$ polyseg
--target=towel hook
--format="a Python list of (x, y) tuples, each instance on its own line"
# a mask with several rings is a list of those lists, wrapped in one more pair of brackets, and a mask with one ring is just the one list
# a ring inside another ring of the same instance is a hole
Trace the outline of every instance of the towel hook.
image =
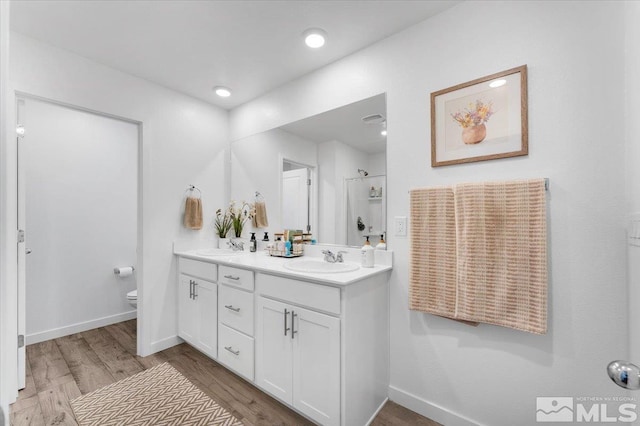
[(185, 192), (191, 192), (198, 191), (198, 196), (201, 197), (202, 195), (202, 194), (201, 190), (194, 185), (189, 185), (189, 186)]

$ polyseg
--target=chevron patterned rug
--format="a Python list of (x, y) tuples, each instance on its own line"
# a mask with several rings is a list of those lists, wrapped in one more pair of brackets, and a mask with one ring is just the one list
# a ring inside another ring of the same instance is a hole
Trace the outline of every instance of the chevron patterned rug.
[(243, 424), (191, 383), (167, 362), (77, 398), (70, 402), (79, 426), (96, 426), (125, 425), (130, 426), (155, 425), (198, 426), (202, 425), (229, 426), (243, 425)]

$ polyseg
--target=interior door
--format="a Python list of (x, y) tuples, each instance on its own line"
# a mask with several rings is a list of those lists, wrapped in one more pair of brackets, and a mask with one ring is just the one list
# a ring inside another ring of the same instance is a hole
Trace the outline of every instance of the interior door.
[(25, 145), (28, 142), (26, 136), (26, 129), (27, 125), (26, 121), (25, 100), (17, 97), (16, 113), (17, 113), (16, 133), (18, 152), (17, 201), (18, 233), (17, 256), (18, 262), (17, 269), (18, 289), (17, 293), (18, 297), (18, 304), (17, 308), (18, 316), (17, 320), (18, 328), (18, 389), (24, 389), (26, 380), (25, 370), (26, 366), (26, 352), (24, 338), (26, 332), (26, 255), (29, 251), (26, 247), (27, 242), (26, 225), (26, 185), (25, 158), (26, 154)]
[(297, 229), (305, 231), (308, 230), (309, 222), (309, 171), (307, 167), (283, 172), (282, 205), (282, 211), (283, 227), (286, 229)]

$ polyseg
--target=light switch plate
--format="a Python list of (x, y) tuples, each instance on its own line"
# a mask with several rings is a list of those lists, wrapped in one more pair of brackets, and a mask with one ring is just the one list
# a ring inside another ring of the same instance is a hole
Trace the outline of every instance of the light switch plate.
[(394, 222), (395, 228), (394, 226), (395, 233), (394, 231), (395, 236), (407, 236), (407, 217), (405, 216), (397, 216), (395, 217), (394, 218)]

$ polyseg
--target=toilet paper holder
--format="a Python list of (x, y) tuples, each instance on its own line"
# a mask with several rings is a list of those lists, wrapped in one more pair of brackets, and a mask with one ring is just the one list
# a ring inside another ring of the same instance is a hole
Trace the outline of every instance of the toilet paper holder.
[(115, 275), (122, 276), (128, 276), (132, 274), (135, 270), (136, 269), (132, 266), (128, 266), (130, 267), (115, 267), (113, 271)]

